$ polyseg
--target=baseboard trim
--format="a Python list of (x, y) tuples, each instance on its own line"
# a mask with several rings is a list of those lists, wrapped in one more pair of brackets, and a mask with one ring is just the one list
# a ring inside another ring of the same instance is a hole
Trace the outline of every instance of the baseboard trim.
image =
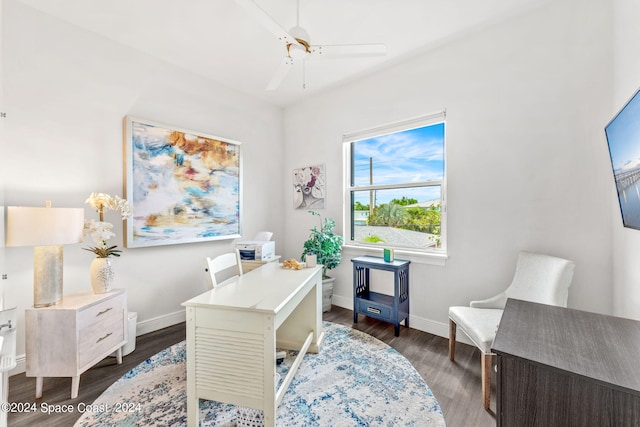
[[(171, 313), (142, 321), (136, 323), (136, 336), (142, 335), (184, 322), (186, 321), (186, 310), (181, 310), (176, 312)], [(26, 354), (17, 355), (16, 360), (16, 367), (9, 372), (10, 376), (26, 372)]]
[[(415, 316), (410, 314), (409, 321), (410, 319), (410, 327), (412, 328), (448, 339), (449, 335), (449, 327), (448, 323), (444, 323), (421, 317)], [(351, 310), (353, 310), (353, 300), (350, 298), (337, 295), (334, 294), (332, 300), (333, 305)], [(456, 341), (475, 346), (460, 330), (456, 337)]]
[[(137, 323), (136, 332), (136, 337), (184, 322), (186, 321), (186, 310), (180, 310), (175, 312), (142, 321)], [(412, 328), (446, 338), (448, 338), (449, 330), (448, 324), (443, 323), (424, 318), (410, 315), (410, 324)], [(353, 302), (351, 298), (344, 297), (337, 295), (333, 295), (332, 302), (335, 306), (353, 310)], [(26, 372), (26, 356), (24, 354), (16, 356), (16, 367), (9, 372), (10, 376)], [(457, 340), (466, 344), (475, 345), (462, 333), (457, 333)]]
[(139, 336), (181, 323), (186, 321), (186, 310), (181, 310), (175, 312), (153, 318), (142, 321), (137, 323), (136, 336)]
[(23, 354), (21, 355), (17, 355), (16, 358), (16, 365), (13, 369), (9, 371), (9, 376), (14, 376), (12, 375), (20, 374), (26, 372), (26, 356), (27, 355)]

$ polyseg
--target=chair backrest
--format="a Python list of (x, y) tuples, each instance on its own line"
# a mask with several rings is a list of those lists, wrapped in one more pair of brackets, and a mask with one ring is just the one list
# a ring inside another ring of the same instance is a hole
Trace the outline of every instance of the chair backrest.
[(207, 270), (210, 278), (211, 290), (224, 283), (217, 280), (216, 275), (217, 274), (225, 270), (233, 268), (235, 269), (235, 274), (225, 280), (242, 275), (243, 274), (239, 251), (237, 250), (230, 253), (225, 253), (214, 258), (206, 257)]
[(566, 307), (569, 287), (572, 281), (575, 266), (573, 262), (568, 260), (551, 256), (522, 251), (519, 255), (513, 281), (505, 293), (507, 297), (545, 304)]

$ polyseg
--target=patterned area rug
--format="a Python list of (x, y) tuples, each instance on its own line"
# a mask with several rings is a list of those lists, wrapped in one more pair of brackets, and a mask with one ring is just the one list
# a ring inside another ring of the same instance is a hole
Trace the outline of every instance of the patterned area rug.
[[(325, 338), (319, 353), (305, 356), (277, 411), (276, 426), (446, 426), (440, 406), (428, 386), (408, 360), (391, 347), (371, 336), (348, 327), (325, 322)], [(92, 411), (85, 412), (75, 425), (79, 427), (94, 426), (186, 426), (186, 344), (182, 342), (160, 352), (131, 370), (104, 392), (91, 406)], [(201, 426), (236, 426), (238, 410), (232, 405), (200, 400)], [(288, 358), (277, 369), (283, 379), (294, 357)]]

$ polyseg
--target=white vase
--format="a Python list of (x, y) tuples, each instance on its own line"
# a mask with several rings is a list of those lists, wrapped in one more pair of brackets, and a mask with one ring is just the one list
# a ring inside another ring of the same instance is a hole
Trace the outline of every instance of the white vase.
[(94, 258), (91, 263), (90, 268), (91, 285), (94, 293), (98, 294), (103, 293), (110, 292), (111, 290), (114, 278), (114, 271), (110, 258)]
[(333, 290), (334, 286), (335, 278), (330, 277), (326, 279), (323, 279), (322, 284), (322, 311), (327, 312), (331, 311)]
[(306, 266), (309, 268), (312, 268), (316, 266), (317, 264), (317, 255), (315, 254), (307, 254), (305, 257)]

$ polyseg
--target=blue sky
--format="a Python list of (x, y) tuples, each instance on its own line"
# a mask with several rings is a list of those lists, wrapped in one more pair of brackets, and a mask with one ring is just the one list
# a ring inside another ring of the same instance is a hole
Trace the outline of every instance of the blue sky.
[(606, 128), (607, 139), (611, 153), (612, 161), (615, 170), (630, 169), (640, 165), (640, 92), (638, 92), (616, 117)]
[[(444, 123), (440, 123), (421, 128), (413, 129), (354, 142), (354, 182), (355, 186), (369, 185), (369, 159), (373, 158), (373, 185), (438, 180), (442, 180), (444, 173)], [(440, 197), (440, 191), (437, 187), (406, 190), (400, 190), (379, 192), (377, 199), (378, 204), (387, 202), (392, 198), (404, 196), (415, 198), (419, 201), (425, 201)], [(369, 192), (356, 193), (356, 200), (368, 205), (369, 197)]]

